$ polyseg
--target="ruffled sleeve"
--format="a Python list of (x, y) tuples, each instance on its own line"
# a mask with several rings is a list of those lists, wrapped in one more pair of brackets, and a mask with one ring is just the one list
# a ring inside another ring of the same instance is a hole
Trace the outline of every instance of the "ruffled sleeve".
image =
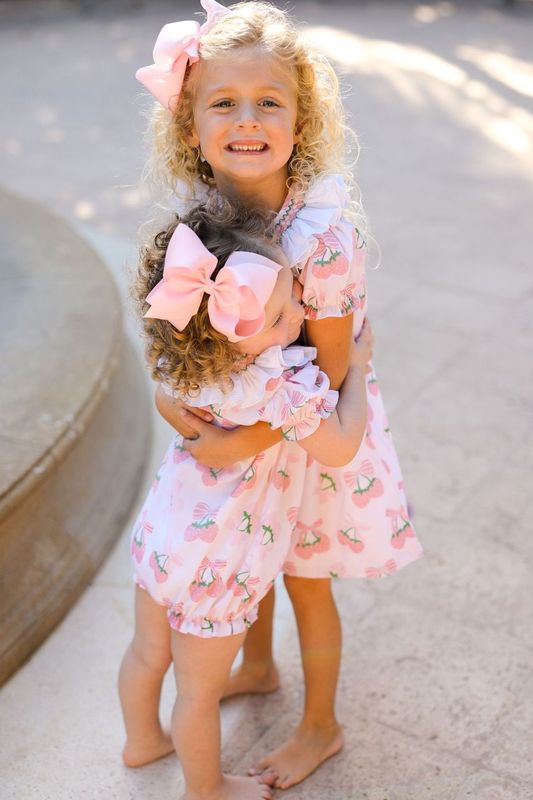
[(313, 363), (317, 348), (293, 346), (284, 350), (278, 346), (273, 346), (262, 353), (232, 376), (232, 385), (229, 390), (216, 385), (203, 387), (200, 391), (191, 395), (180, 395), (164, 384), (164, 389), (169, 395), (180, 398), (189, 405), (209, 409), (213, 415), (216, 424), (225, 427), (240, 425), (252, 425), (260, 421), (268, 423), (272, 428), (280, 429), (284, 438), (290, 441), (298, 441), (315, 432), (322, 421), (328, 418), (335, 410), (338, 399), (338, 392), (329, 389), (329, 378)]
[[(329, 380), (311, 360), (316, 357), (316, 349), (308, 347), (291, 347), (283, 350), (278, 346), (269, 348), (256, 358), (252, 364), (235, 376), (234, 387), (231, 393), (225, 397), (223, 403), (210, 403), (209, 407), (218, 419), (238, 425), (252, 425), (262, 420), (274, 428), (280, 428), (285, 440), (296, 441), (305, 438), (316, 431), (321, 421), (327, 419), (335, 409), (338, 399), (338, 392), (329, 389)], [(207, 393), (201, 393), (204, 400), (209, 399)], [(213, 393), (210, 400), (216, 399)]]
[(274, 429), (280, 429), (284, 438), (289, 441), (299, 441), (315, 432), (322, 421), (327, 419), (335, 410), (338, 399), (338, 392), (329, 389), (329, 378), (313, 364), (309, 364), (296, 372), (288, 371), (283, 374), (282, 380), (262, 410), (260, 418)]
[(365, 246), (362, 237), (345, 215), (349, 202), (348, 190), (342, 177), (338, 175), (328, 175), (318, 179), (313, 183), (303, 199), (291, 198), (279, 217), (281, 244), (303, 287), (302, 299), (308, 319), (320, 319), (328, 317), (341, 317), (363, 308), (366, 295), (364, 269)]

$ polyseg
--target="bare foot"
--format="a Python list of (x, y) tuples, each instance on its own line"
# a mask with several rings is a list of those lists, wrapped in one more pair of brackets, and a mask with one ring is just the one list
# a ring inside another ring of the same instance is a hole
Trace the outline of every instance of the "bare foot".
[(213, 794), (208, 796), (204, 794), (198, 795), (191, 791), (187, 791), (182, 800), (270, 800), (273, 796), (271, 787), (261, 782), (256, 778), (224, 775), (222, 784), (219, 791)]
[(339, 726), (335, 724), (325, 728), (314, 728), (300, 726), (291, 737), (278, 748), (269, 754), (249, 770), (249, 774), (261, 777), (264, 781), (277, 788), (286, 789), (304, 780), (326, 760), (339, 752), (343, 746), (343, 736)]
[(264, 694), (276, 691), (279, 687), (279, 675), (276, 667), (272, 661), (267, 666), (263, 663), (249, 663), (243, 662), (240, 667), (231, 674), (225, 687), (222, 697), (224, 699), (238, 695), (245, 694)]
[(174, 751), (174, 746), (171, 738), (168, 733), (161, 731), (159, 735), (152, 740), (146, 739), (139, 743), (127, 741), (122, 753), (123, 761), (126, 766), (134, 768), (143, 766), (164, 757)]

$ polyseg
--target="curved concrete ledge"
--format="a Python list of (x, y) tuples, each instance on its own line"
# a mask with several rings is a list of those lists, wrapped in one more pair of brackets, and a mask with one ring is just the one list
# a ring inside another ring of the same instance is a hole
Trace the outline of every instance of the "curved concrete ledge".
[(0, 287), (2, 380), (0, 386), (0, 589), (2, 612), (0, 619), (0, 683), (25, 660), (64, 616), (95, 573), (123, 528), (141, 480), (150, 431), (148, 397), (137, 360), (123, 334), (120, 302), (113, 282), (96, 254), (61, 220), (28, 201), (0, 191)]

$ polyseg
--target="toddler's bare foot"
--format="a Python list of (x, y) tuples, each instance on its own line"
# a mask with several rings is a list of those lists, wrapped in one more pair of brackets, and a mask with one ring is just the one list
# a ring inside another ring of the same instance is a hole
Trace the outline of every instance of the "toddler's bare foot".
[(263, 780), (276, 788), (285, 789), (304, 780), (326, 760), (340, 751), (343, 746), (343, 736), (340, 728), (336, 723), (325, 728), (300, 726), (291, 737), (278, 748), (269, 754), (249, 770), (249, 774), (259, 776)]
[(270, 786), (260, 782), (257, 778), (249, 777), (224, 775), (222, 784), (219, 791), (211, 795), (197, 794), (191, 791), (187, 791), (182, 800), (271, 800), (273, 795)]
[(126, 766), (134, 768), (143, 766), (164, 757), (174, 751), (174, 746), (171, 738), (169, 734), (161, 730), (159, 734), (150, 739), (145, 739), (141, 742), (127, 741), (122, 754), (123, 760)]
[(277, 668), (273, 662), (266, 664), (264, 662), (250, 663), (243, 662), (243, 664), (230, 675), (222, 696), (223, 699), (242, 694), (267, 693), (273, 692), (279, 688), (279, 676)]

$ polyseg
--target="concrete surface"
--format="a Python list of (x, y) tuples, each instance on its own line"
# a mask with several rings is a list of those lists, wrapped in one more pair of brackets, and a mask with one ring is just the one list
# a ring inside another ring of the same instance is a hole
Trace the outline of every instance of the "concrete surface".
[(142, 383), (142, 368), (129, 342), (124, 339), (121, 300), (107, 269), (95, 252), (65, 221), (36, 203), (2, 190), (0, 194), (0, 316), (3, 322), (0, 358), (3, 370), (0, 394), (0, 594), (3, 603), (0, 618), (0, 685), (22, 664), (72, 606), (116, 543), (143, 476), (150, 433), (148, 393)]
[[(377, 336), (376, 362), (426, 558), (389, 581), (338, 583), (346, 644), (338, 711), (347, 733), (347, 750), (285, 796), (299, 800), (528, 800), (533, 797), (533, 640), (531, 523), (533, 274), (532, 269), (533, 5), (524, 2), (504, 13), (497, 3), (295, 3), (296, 13), (344, 72), (348, 107), (362, 143), (359, 178), (374, 232), (382, 247), (382, 268), (370, 275), (371, 309)], [(146, 106), (132, 77), (135, 66), (147, 63), (160, 24), (198, 9), (194, 3), (165, 3), (100, 5), (81, 14), (73, 4), (2, 3), (1, 47), (7, 114), (0, 120), (0, 136), (6, 156), (0, 180), (64, 213), (107, 256), (122, 286), (136, 228), (146, 215), (135, 183), (143, 160), (139, 111)], [(118, 662), (131, 632), (131, 594), (126, 536), (61, 628), (1, 692), (3, 787), (5, 798), (179, 798), (181, 772), (172, 757), (135, 773), (119, 765), (122, 731), (114, 685)], [(224, 708), (224, 765), (238, 771), (284, 736), (298, 715), (302, 691), (293, 621), (285, 600), (280, 600), (276, 646), (285, 684), (277, 696), (233, 701)], [(160, 422), (152, 463), (153, 468), (169, 434)], [(169, 684), (162, 706), (169, 713), (173, 688)]]
[(0, 519), (5, 505), (14, 494), (22, 479), (35, 480), (43, 470), (31, 471), (44, 455), (69, 435), (74, 420), (93, 394), (101, 395), (99, 388), (115, 364), (113, 353), (120, 339), (122, 314), (118, 294), (110, 277), (95, 253), (65, 222), (34, 203), (26, 201), (16, 195), (2, 191), (0, 195), (0, 247), (2, 268), (0, 308), (3, 322), (2, 364), (4, 376), (0, 389), (0, 439), (3, 443), (0, 482)]

